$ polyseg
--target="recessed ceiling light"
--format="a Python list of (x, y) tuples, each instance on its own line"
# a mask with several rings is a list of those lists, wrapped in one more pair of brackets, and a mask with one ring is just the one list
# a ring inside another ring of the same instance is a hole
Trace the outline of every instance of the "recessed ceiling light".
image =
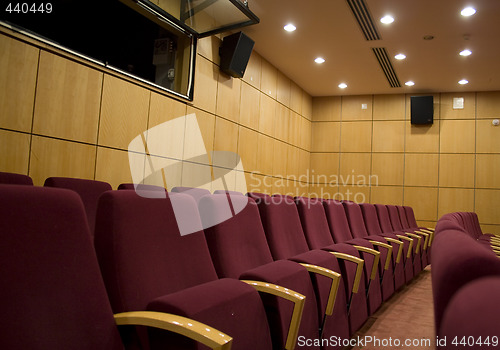
[(469, 83), (468, 80), (464, 79), (463, 79), (458, 82), (460, 85), (464, 85)]
[(347, 88), (347, 84), (345, 83), (341, 83), (337, 86), (342, 89), (343, 89)]
[(296, 30), (296, 27), (292, 24), (290, 23), (284, 26), (284, 30), (286, 30), (288, 32), (292, 32)]
[(319, 64), (321, 64), (325, 62), (325, 59), (321, 57), (317, 57), (314, 61)]
[(468, 56), (472, 54), (472, 52), (470, 50), (466, 49), (460, 52), (461, 57), (462, 56)]
[(389, 24), (394, 22), (394, 18), (392, 16), (388, 15), (385, 16), (380, 19), (380, 22), (385, 24)]
[(399, 55), (398, 53), (395, 57), (395, 59), (400, 60), (402, 60), (406, 58), (406, 55), (405, 55), (401, 53)]
[(476, 12), (476, 10), (472, 7), (466, 7), (461, 11), (461, 15), (466, 17), (474, 15)]
[(416, 84), (412, 81), (408, 81), (404, 84), (407, 86), (413, 86)]

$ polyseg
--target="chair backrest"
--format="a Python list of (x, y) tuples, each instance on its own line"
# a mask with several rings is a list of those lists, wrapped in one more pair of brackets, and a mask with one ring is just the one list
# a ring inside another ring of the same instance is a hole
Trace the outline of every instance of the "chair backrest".
[(0, 349), (124, 349), (116, 327), (91, 240), (82, 202), (77, 193), (65, 189), (25, 186), (0, 185), (0, 232), (2, 244), (0, 244), (0, 276), (3, 286), (0, 290), (0, 305), (2, 312)]
[[(398, 211), (402, 227), (404, 228), (402, 229), (408, 229), (412, 228), (409, 223), (407, 219), (406, 213), (405, 209), (401, 206), (396, 206), (396, 207)], [(412, 227), (415, 228), (417, 227)]]
[(354, 238), (360, 238), (367, 237), (368, 235), (361, 210), (360, 205), (353, 202), (349, 202), (345, 201), (343, 204), (352, 234)]
[(390, 233), (395, 231), (392, 225), (390, 218), (388, 209), (386, 205), (380, 204), (374, 204), (375, 208), (376, 208), (377, 214), (379, 221), (380, 226), (383, 233)]
[(0, 184), (5, 184), (26, 185), (33, 185), (33, 182), (31, 177), (27, 175), (14, 173), (4, 172), (0, 172)]
[(232, 196), (233, 195), (242, 195), (244, 194), (238, 191), (224, 190), (216, 190), (212, 193), (215, 194), (228, 194)]
[(471, 281), (485, 276), (500, 275), (500, 261), (492, 251), (480, 244), (463, 231), (453, 230), (445, 230), (436, 235), (432, 251), (432, 280), (434, 303), (436, 332), (439, 334), (442, 318), (450, 300), (459, 289)]
[(198, 205), (200, 199), (204, 196), (207, 195), (211, 195), (211, 193), (208, 189), (191, 187), (172, 187), (172, 192), (179, 193), (183, 193), (192, 196), (195, 200)]
[(403, 206), (404, 209), (406, 213), (406, 217), (410, 227), (419, 227), (416, 220), (412, 207), (408, 206)]
[(369, 235), (380, 235), (384, 232), (382, 231), (379, 219), (376, 208), (374, 204), (366, 203), (359, 204), (360, 205), (367, 231)]
[(96, 222), (95, 245), (101, 268), (114, 312), (122, 312), (134, 310), (145, 310), (148, 303), (155, 298), (187, 288), (217, 279), (205, 239), (202, 230), (182, 237), (180, 232), (171, 198), (175, 197), (176, 205), (194, 221), (200, 221), (194, 198), (184, 194), (171, 194), (166, 198), (145, 198), (132, 191), (110, 191), (102, 194), (99, 204)]
[[(300, 219), (295, 202), (286, 196), (278, 195), (263, 197), (257, 196), (257, 203), (261, 219), (267, 239), (268, 244), (274, 260), (288, 259), (296, 255), (309, 251), (309, 249), (301, 225)], [(249, 194), (249, 197), (253, 198), (254, 194)]]
[(340, 243), (348, 241), (353, 238), (342, 202), (335, 200), (331, 199), (329, 200), (325, 200), (323, 204), (330, 232), (333, 237), (335, 243)]
[(81, 198), (84, 205), (91, 234), (94, 235), (95, 222), (98, 200), (101, 194), (112, 189), (111, 185), (109, 183), (100, 181), (74, 178), (60, 177), (50, 177), (45, 180), (44, 187), (53, 187), (70, 189), (78, 193)]
[[(235, 215), (226, 220), (228, 199), (226, 195), (203, 196), (199, 203), (199, 209), (203, 225), (205, 229), (205, 234), (215, 268), (219, 277), (239, 278), (242, 273), (246, 271), (273, 261), (261, 221), (257, 205), (251, 197), (235, 195), (230, 197), (232, 206), (243, 209)], [(214, 221), (218, 224), (213, 225)]]
[[(481, 340), (491, 339), (492, 334), (498, 334), (498, 326), (500, 323), (500, 305), (497, 301), (500, 290), (500, 276), (493, 276), (478, 279), (468, 283), (453, 296), (448, 304), (443, 316), (439, 337), (449, 339), (470, 339)], [(447, 349), (457, 348), (449, 342)]]
[(387, 208), (392, 227), (393, 227), (394, 231), (402, 231), (404, 230), (399, 216), (399, 213), (395, 205), (386, 205)]
[(308, 245), (310, 249), (319, 249), (334, 244), (334, 241), (329, 228), (328, 223), (323, 205), (323, 201), (314, 198), (298, 197), (295, 200), (302, 226)]

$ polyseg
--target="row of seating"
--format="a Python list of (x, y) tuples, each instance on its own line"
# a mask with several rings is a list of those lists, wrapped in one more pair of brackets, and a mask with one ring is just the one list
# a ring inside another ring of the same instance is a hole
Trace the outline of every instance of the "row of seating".
[[(9, 231), (24, 231), (13, 212), (23, 207), (32, 225), (41, 220), (39, 232), (43, 233), (43, 225), (56, 226), (61, 234), (77, 231), (92, 238), (113, 313), (120, 313), (136, 310), (153, 310), (191, 318), (222, 330), (233, 337), (233, 349), (293, 348), (298, 340), (328, 339), (332, 336), (346, 340), (356, 332), (373, 312), (399, 288), (428, 264), (433, 232), (417, 227), (412, 208), (336, 201), (250, 193), (245, 196), (239, 193), (222, 191), (212, 194), (205, 189), (175, 188), (172, 193), (166, 193), (165, 189), (142, 185), (139, 191), (112, 191), (96, 181), (64, 178), (51, 178), (46, 181), (46, 188), (14, 186), (1, 186), (2, 206), (11, 209), (0, 214), (10, 219), (3, 227)], [(182, 337), (151, 331), (149, 336), (143, 330), (137, 332), (125, 332), (126, 345), (142, 348), (172, 343), (175, 349), (197, 346)], [(48, 186), (70, 188), (79, 193), (85, 205), (87, 224), (75, 230), (82, 210), (67, 191), (47, 188)], [(52, 240), (44, 241), (44, 251), (36, 253), (50, 255), (56, 248), (51, 245), (63, 243), (69, 259), (79, 247)], [(191, 227), (204, 228), (188, 235), (181, 235), (176, 209), (180, 209)], [(92, 184), (102, 189), (99, 200), (89, 200)], [(284, 299), (269, 295), (258, 297), (258, 291), (269, 290), (269, 286)], [(298, 342), (301, 348), (321, 348), (321, 344)], [(228, 209), (240, 208), (239, 213), (224, 221)], [(42, 259), (36, 255), (30, 257), (34, 269)], [(50, 258), (65, 266), (66, 262), (56, 255)], [(119, 189), (137, 189), (136, 185), (124, 184)], [(57, 271), (53, 264), (47, 271)], [(68, 281), (59, 280), (55, 286)], [(87, 228), (94, 228), (92, 235)], [(68, 208), (76, 208), (72, 214)]]
[(487, 246), (496, 254), (500, 256), (500, 236), (488, 233), (483, 233), (479, 221), (477, 214), (473, 212), (454, 212), (443, 215), (438, 222), (441, 231), (445, 228), (457, 228), (462, 229), (469, 235), (480, 243)]
[[(500, 292), (500, 261), (489, 246), (480, 239), (484, 236), (477, 229), (479, 225), (475, 224), (477, 217), (474, 213), (449, 213), (440, 218), (436, 226), (432, 255), (432, 281), (435, 322), (438, 348), (448, 349), (467, 348), (475, 349), (480, 348), (497, 348), (500, 344), (498, 334), (500, 330), (500, 305), (497, 300)], [(492, 239), (494, 235), (486, 235)]]

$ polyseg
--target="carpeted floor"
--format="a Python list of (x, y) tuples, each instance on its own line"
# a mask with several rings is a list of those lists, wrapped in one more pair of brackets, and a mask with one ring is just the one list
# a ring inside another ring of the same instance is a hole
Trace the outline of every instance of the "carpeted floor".
[(435, 349), (435, 336), (431, 279), (431, 268), (429, 266), (408, 284), (403, 287), (386, 302), (381, 307), (367, 322), (364, 326), (353, 338), (360, 340), (351, 350), (368, 350), (372, 349), (383, 350)]

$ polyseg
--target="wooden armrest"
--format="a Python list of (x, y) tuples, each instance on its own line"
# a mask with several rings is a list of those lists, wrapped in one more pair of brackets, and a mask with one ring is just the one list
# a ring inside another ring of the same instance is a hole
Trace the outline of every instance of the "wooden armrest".
[(325, 315), (332, 315), (337, 295), (339, 286), (340, 284), (341, 274), (338, 273), (326, 268), (314, 265), (303, 263), (300, 264), (305, 267), (309, 272), (319, 274), (331, 279), (332, 281), (331, 287), (325, 311)]
[(407, 240), (409, 243), (409, 247), (407, 255), (407, 258), (411, 258), (411, 255), (414, 242), (413, 239), (406, 236), (401, 235), (397, 235), (397, 237), (403, 240)]
[(200, 322), (184, 317), (166, 313), (147, 311), (134, 311), (115, 314), (114, 318), (117, 325), (135, 325), (146, 326), (163, 329), (183, 335), (203, 344), (215, 350), (230, 350), (232, 345), (232, 338), (221, 332)]
[(358, 265), (357, 266), (355, 278), (353, 285), (352, 293), (356, 293), (358, 292), (363, 270), (364, 260), (354, 256), (344, 253), (330, 251), (330, 253), (334, 255), (338, 259), (343, 259), (354, 263)]
[(359, 251), (373, 255), (375, 259), (373, 265), (371, 274), (370, 279), (373, 280), (375, 279), (378, 266), (380, 259), (380, 252), (377, 251), (373, 249), (355, 245), (354, 247)]
[(424, 240), (423, 249), (426, 250), (428, 246), (430, 235), (429, 233), (426, 233), (422, 231), (418, 230), (418, 231), (413, 232), (418, 235), (422, 235), (424, 236)]
[(403, 242), (400, 241), (396, 239), (388, 237), (384, 237), (387, 241), (396, 244), (398, 244), (398, 251), (396, 259), (396, 263), (400, 263), (402, 254), (403, 252)]
[(385, 248), (388, 250), (384, 267), (385, 270), (388, 270), (392, 259), (392, 251), (393, 249), (391, 245), (384, 243), (370, 240), (371, 243), (375, 246), (377, 246)]
[(411, 233), (405, 232), (406, 235), (410, 237), (418, 239), (418, 240), (415, 252), (417, 255), (420, 251), (421, 241), (421, 236)]
[(286, 350), (294, 350), (296, 343), (306, 297), (299, 293), (289, 289), (271, 283), (258, 281), (244, 280), (242, 281), (253, 286), (257, 291), (275, 295), (295, 303), (293, 310), (292, 316), (288, 333), (285, 346)]

